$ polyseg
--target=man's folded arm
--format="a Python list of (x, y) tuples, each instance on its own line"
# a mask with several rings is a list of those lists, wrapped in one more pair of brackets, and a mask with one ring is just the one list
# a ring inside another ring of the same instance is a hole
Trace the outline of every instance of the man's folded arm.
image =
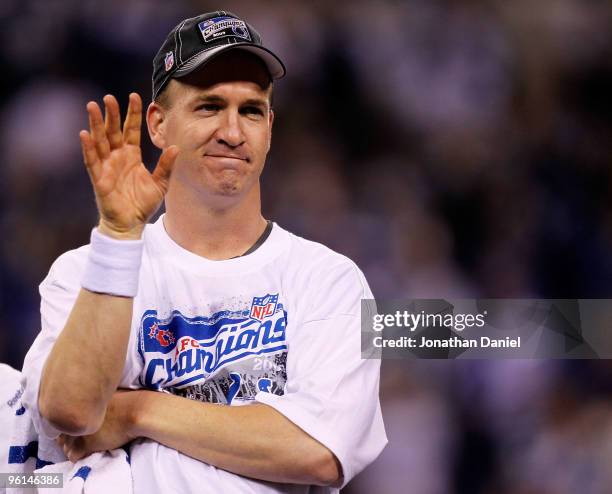
[(179, 451), (196, 459), (243, 476), (276, 482), (324, 485), (336, 485), (341, 481), (342, 475), (340, 464), (331, 451), (273, 408), (259, 403), (246, 406), (223, 406), (199, 402), (168, 394), (148, 391), (137, 391), (129, 393), (133, 398), (134, 410), (131, 435), (138, 437), (146, 437)]

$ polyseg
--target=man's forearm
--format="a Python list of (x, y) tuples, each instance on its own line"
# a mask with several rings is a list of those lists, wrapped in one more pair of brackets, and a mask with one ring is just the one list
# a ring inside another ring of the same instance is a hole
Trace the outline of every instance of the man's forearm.
[(39, 395), (40, 413), (59, 429), (68, 434), (86, 434), (96, 431), (103, 421), (107, 404), (118, 385), (124, 365), (126, 352), (130, 331), (133, 303), (133, 299), (89, 292), (83, 288), (79, 294), (65, 327), (56, 341), (43, 370)]
[(225, 406), (198, 402), (168, 394), (146, 391), (133, 392), (135, 410), (132, 436), (147, 437), (199, 460), (240, 475), (275, 482), (328, 485), (338, 483), (341, 477), (341, 468), (333, 453), (273, 408), (262, 404), (243, 406)]

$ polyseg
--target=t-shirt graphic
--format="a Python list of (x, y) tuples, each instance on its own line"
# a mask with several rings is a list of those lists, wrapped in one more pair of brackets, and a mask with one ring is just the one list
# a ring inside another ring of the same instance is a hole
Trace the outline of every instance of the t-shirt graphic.
[(268, 294), (253, 297), (249, 310), (221, 310), (209, 316), (188, 317), (175, 309), (167, 318), (158, 318), (157, 310), (146, 310), (142, 315), (139, 333), (139, 352), (144, 364), (140, 379), (143, 386), (150, 389), (163, 390), (179, 395), (205, 402), (226, 404), (238, 404), (251, 401), (259, 391), (282, 395), (287, 377), (286, 372), (287, 348), (285, 331), (287, 322), (287, 314), (279, 300), (279, 294)]

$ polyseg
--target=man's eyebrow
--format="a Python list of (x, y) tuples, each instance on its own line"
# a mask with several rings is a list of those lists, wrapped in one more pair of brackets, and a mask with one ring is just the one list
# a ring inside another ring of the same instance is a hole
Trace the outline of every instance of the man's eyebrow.
[(195, 100), (199, 102), (201, 101), (208, 102), (218, 103), (222, 103), (226, 101), (224, 97), (218, 96), (220, 95), (211, 94), (205, 95), (207, 94), (200, 95), (196, 96)]
[[(200, 102), (225, 104), (227, 102), (226, 98), (219, 95), (213, 94), (201, 94), (195, 97), (195, 102)], [(265, 108), (269, 105), (269, 101), (264, 98), (249, 98), (241, 102), (241, 106), (247, 105), (256, 106), (260, 107)]]
[(265, 107), (268, 106), (269, 102), (267, 99), (254, 98), (250, 98), (243, 102), (243, 105), (249, 105)]

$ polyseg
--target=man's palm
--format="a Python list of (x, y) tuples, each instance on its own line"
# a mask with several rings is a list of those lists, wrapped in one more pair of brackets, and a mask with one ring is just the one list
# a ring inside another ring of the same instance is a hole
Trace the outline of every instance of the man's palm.
[(90, 102), (87, 106), (91, 132), (82, 131), (80, 135), (84, 158), (94, 189), (101, 220), (106, 226), (119, 233), (123, 233), (141, 229), (158, 208), (168, 188), (172, 167), (178, 153), (176, 146), (172, 146), (164, 150), (153, 173), (148, 172), (142, 161), (140, 145), (140, 134), (142, 105), (139, 95), (132, 93), (122, 133), (120, 126), (119, 106), (114, 96), (108, 95), (104, 98), (107, 116), (103, 122), (101, 110), (96, 103)]

